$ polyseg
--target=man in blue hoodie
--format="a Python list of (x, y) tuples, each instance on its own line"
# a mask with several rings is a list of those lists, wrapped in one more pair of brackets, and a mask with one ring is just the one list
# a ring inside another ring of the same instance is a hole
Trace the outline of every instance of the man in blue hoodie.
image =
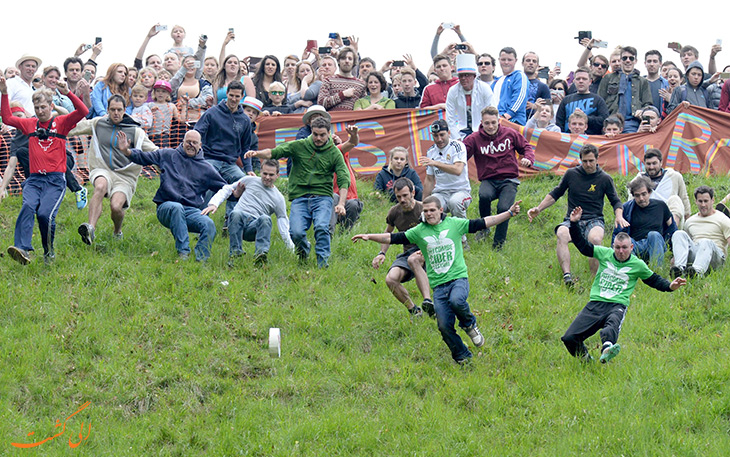
[[(250, 120), (240, 105), (244, 92), (244, 86), (237, 80), (228, 85), (226, 94), (227, 98), (209, 109), (204, 113), (196, 124), (195, 128), (200, 134), (205, 158), (220, 174), (228, 184), (235, 182), (247, 174), (254, 176), (250, 158), (244, 158), (244, 154), (251, 148), (253, 131)], [(235, 206), (235, 202), (229, 201), (226, 208), (226, 219)], [(240, 159), (243, 165), (243, 171), (236, 161)]]
[[(142, 165), (156, 165), (162, 170), (159, 188), (152, 201), (157, 204), (157, 217), (161, 224), (170, 229), (175, 239), (175, 245), (181, 259), (187, 259), (190, 252), (188, 231), (200, 234), (195, 250), (196, 261), (206, 261), (210, 256), (210, 250), (216, 234), (215, 223), (207, 216), (201, 214), (201, 208), (205, 202), (204, 196), (207, 191), (217, 191), (227, 184), (215, 168), (204, 159), (201, 147), (201, 138), (199, 132), (192, 130), (186, 133), (182, 144), (174, 149), (168, 148), (147, 152), (136, 149), (130, 149), (126, 134), (120, 130), (117, 136), (119, 150), (133, 162)], [(233, 196), (240, 197), (240, 193)]]

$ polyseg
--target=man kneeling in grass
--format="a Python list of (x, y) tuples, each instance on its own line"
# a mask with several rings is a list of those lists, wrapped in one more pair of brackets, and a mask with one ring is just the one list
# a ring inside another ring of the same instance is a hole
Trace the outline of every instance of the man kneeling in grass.
[(652, 271), (644, 262), (631, 253), (634, 247), (629, 235), (624, 232), (618, 233), (614, 240), (613, 249), (601, 246), (596, 246), (586, 240), (581, 231), (578, 223), (581, 219), (582, 209), (579, 205), (570, 213), (570, 235), (576, 247), (583, 255), (598, 259), (599, 267), (591, 289), (590, 300), (575, 319), (561, 339), (570, 353), (586, 362), (592, 359), (583, 341), (599, 330), (602, 343), (600, 361), (605, 364), (619, 353), (620, 347), (617, 341), (631, 295), (639, 278), (651, 287), (664, 292), (671, 292), (686, 284), (686, 279), (679, 277), (670, 282)]
[(479, 231), (506, 221), (520, 212), (519, 201), (514, 203), (509, 210), (494, 216), (471, 220), (444, 216), (440, 201), (436, 196), (429, 196), (423, 200), (423, 222), (405, 232), (374, 234), (359, 234), (352, 237), (353, 242), (360, 240), (391, 244), (416, 244), (424, 255), (428, 279), (433, 291), (434, 306), (439, 330), (455, 361), (461, 364), (470, 362), (472, 354), (457, 334), (454, 325), (457, 318), (460, 326), (472, 340), (476, 347), (482, 346), (485, 340), (476, 324), (476, 317), (471, 313), (468, 301), (469, 285), (467, 269), (463, 256), (462, 235)]

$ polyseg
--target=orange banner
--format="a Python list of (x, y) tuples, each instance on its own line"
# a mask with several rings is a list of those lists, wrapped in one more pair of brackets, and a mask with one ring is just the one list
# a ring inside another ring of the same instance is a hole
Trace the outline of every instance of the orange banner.
[[(719, 111), (693, 107), (685, 111), (676, 110), (660, 124), (655, 133), (623, 134), (611, 139), (602, 136), (574, 135), (529, 129), (504, 121), (502, 123), (518, 129), (535, 148), (536, 160), (533, 168), (520, 170), (523, 177), (543, 172), (562, 173), (579, 162), (578, 152), (584, 144), (593, 144), (599, 147), (599, 164), (608, 173), (634, 174), (641, 168), (644, 151), (649, 148), (658, 148), (663, 152), (665, 165), (683, 173), (711, 175), (727, 174), (730, 169), (730, 115)], [(356, 124), (360, 129), (360, 145), (350, 153), (351, 166), (362, 176), (374, 175), (386, 164), (388, 151), (396, 146), (406, 147), (410, 153), (410, 163), (423, 177), (424, 167), (415, 166), (433, 143), (428, 127), (435, 119), (443, 118), (443, 111), (414, 110), (401, 109), (371, 112), (359, 111), (331, 113), (334, 132), (340, 135), (345, 142), (348, 135), (344, 132), (346, 124)], [(302, 126), (300, 114), (262, 118), (258, 130), (260, 148), (267, 148), (295, 138), (297, 130)], [(476, 172), (472, 165), (469, 176), (476, 178)]]
[[(534, 167), (521, 170), (521, 176), (526, 177), (543, 172), (560, 174), (578, 163), (578, 152), (583, 145), (590, 143), (599, 147), (599, 165), (609, 173), (634, 174), (642, 167), (641, 161), (646, 149), (656, 147), (664, 153), (664, 165), (684, 173), (711, 175), (722, 175), (730, 172), (730, 114), (691, 106), (685, 111), (676, 110), (661, 123), (655, 133), (624, 134), (612, 139), (601, 136), (575, 135), (528, 129), (505, 121), (501, 123), (517, 128), (535, 148), (536, 160)], [(404, 146), (410, 153), (409, 161), (423, 179), (425, 172), (424, 167), (417, 166), (419, 157), (423, 156), (433, 143), (429, 127), (433, 121), (444, 116), (444, 111), (394, 109), (396, 110), (332, 112), (333, 131), (346, 141), (345, 126), (354, 123), (360, 128), (360, 145), (350, 153), (351, 165), (360, 177), (374, 177), (387, 161), (388, 152), (395, 146)], [(285, 115), (260, 119), (258, 130), (260, 149), (269, 148), (294, 139), (301, 124), (301, 115)], [(88, 138), (71, 140), (76, 153), (77, 166), (75, 173), (79, 182), (85, 182), (87, 175), (86, 149), (89, 143)], [(0, 136), (0, 173), (4, 173), (8, 158), (11, 134)], [(24, 177), (18, 171), (9, 188), (10, 193), (17, 192)], [(187, 128), (183, 123), (171, 132), (181, 138)], [(473, 165), (469, 169), (471, 178), (476, 180), (476, 171)], [(145, 176), (153, 177), (155, 173), (145, 171)], [(287, 172), (282, 165), (282, 175)]]

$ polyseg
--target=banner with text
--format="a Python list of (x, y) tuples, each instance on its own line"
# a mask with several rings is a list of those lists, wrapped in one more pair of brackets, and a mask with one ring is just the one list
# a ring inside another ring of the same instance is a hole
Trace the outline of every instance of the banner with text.
[[(676, 110), (660, 124), (655, 133), (623, 134), (611, 139), (602, 136), (564, 134), (537, 129), (529, 129), (504, 121), (503, 125), (514, 127), (524, 135), (536, 150), (536, 161), (533, 168), (520, 170), (523, 177), (544, 172), (562, 174), (567, 169), (579, 163), (579, 151), (584, 144), (593, 144), (599, 147), (599, 164), (608, 173), (635, 174), (641, 167), (645, 149), (658, 148), (663, 152), (665, 166), (684, 173), (711, 175), (729, 174), (730, 168), (730, 114), (692, 106), (684, 111)], [(373, 112), (357, 111), (331, 113), (333, 131), (347, 142), (346, 125), (353, 124), (360, 128), (360, 145), (350, 153), (351, 166), (360, 176), (375, 175), (387, 162), (388, 151), (397, 146), (406, 147), (410, 154), (410, 162), (422, 177), (425, 169), (417, 165), (419, 157), (424, 155), (433, 142), (429, 127), (433, 121), (444, 116), (443, 111), (397, 109)], [(269, 148), (294, 139), (301, 124), (301, 116), (287, 115), (275, 117), (261, 118), (258, 132), (260, 148)], [(472, 165), (469, 175), (475, 179), (476, 173)]]

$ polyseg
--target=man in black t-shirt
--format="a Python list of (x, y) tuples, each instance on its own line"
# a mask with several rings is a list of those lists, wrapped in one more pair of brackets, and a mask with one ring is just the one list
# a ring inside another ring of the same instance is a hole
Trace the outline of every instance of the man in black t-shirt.
[(627, 232), (631, 237), (634, 248), (633, 253), (643, 260), (661, 266), (667, 249), (667, 243), (677, 228), (668, 206), (663, 201), (651, 198), (652, 186), (650, 179), (644, 176), (639, 176), (630, 182), (628, 186), (633, 199), (623, 205), (623, 216), (630, 223), (628, 227), (614, 230), (614, 238), (618, 232)]
[[(580, 149), (581, 164), (566, 171), (560, 183), (550, 192), (546, 195), (541, 203), (528, 211), (528, 217), (530, 222), (544, 210), (552, 205), (567, 191), (568, 195), (568, 208), (564, 221), (556, 227), (557, 245), (556, 251), (559, 263), (562, 270), (564, 283), (570, 288), (575, 284), (570, 268), (570, 253), (568, 245), (572, 240), (569, 231), (570, 222), (569, 218), (573, 209), (579, 206), (583, 208), (579, 226), (585, 238), (594, 245), (600, 245), (604, 235), (603, 205), (604, 197), (608, 198), (615, 212), (615, 227), (627, 227), (628, 223), (624, 220), (622, 204), (616, 192), (612, 177), (598, 167), (598, 149), (595, 145), (587, 144)], [(595, 258), (590, 260), (591, 273), (595, 275), (598, 268), (598, 262)]]
[[(419, 248), (414, 244), (403, 245), (403, 252), (399, 254), (388, 271), (385, 281), (388, 287), (396, 298), (405, 305), (411, 314), (419, 317), (422, 313), (421, 307), (415, 305), (403, 283), (409, 281), (415, 277), (417, 285), (424, 299), (422, 305), (424, 309), (430, 316), (434, 316), (434, 307), (430, 295), (430, 287)], [(400, 233), (421, 224), (422, 204), (415, 199), (415, 186), (409, 178), (400, 178), (395, 181), (393, 188), (398, 203), (390, 209), (386, 218), (386, 232), (392, 233), (395, 227)], [(389, 244), (381, 244), (381, 250), (372, 262), (372, 266), (378, 269), (385, 259)], [(419, 254), (417, 259), (412, 259), (409, 263), (409, 256)]]

